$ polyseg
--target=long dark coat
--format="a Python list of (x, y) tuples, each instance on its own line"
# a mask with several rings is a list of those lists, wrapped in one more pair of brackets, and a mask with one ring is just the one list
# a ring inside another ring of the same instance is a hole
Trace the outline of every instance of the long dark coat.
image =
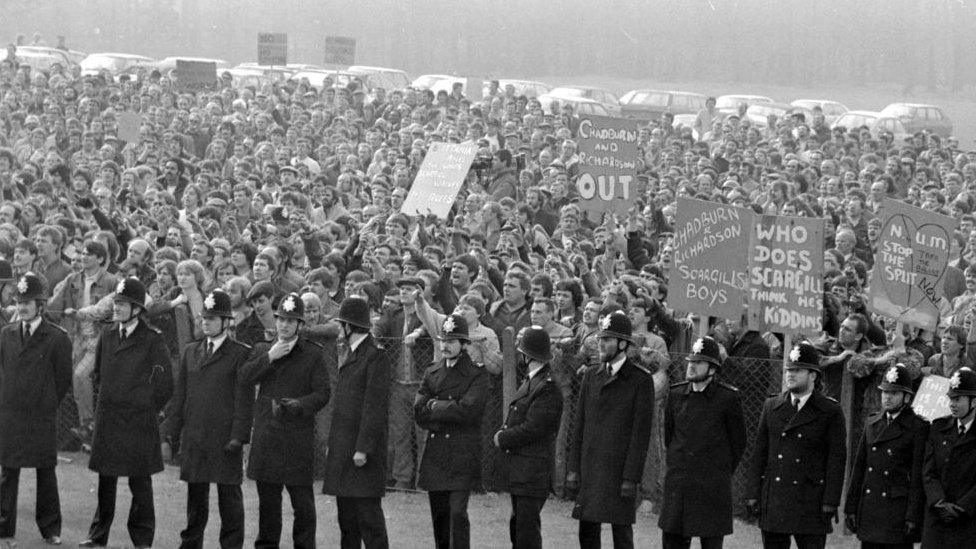
[[(421, 460), (418, 483), (420, 488), (430, 491), (453, 491), (474, 490), (479, 488), (481, 477), (481, 426), (489, 385), (489, 377), (486, 371), (473, 363), (466, 352), (462, 352), (454, 366), (449, 368), (444, 359), (426, 371), (414, 403), (414, 417), (418, 425), (429, 432)], [(444, 400), (450, 403), (442, 409), (432, 410), (429, 405), (430, 400)]]
[[(389, 400), (391, 381), (390, 363), (376, 345), (372, 335), (368, 335), (339, 367), (333, 407), (332, 421), (328, 442), (323, 493), (342, 497), (361, 497), (376, 498), (384, 496), (387, 460), (387, 431)], [(364, 452), (367, 458), (365, 466), (356, 467), (352, 459), (356, 452)]]
[(0, 332), (0, 466), (14, 468), (41, 468), (54, 467), (57, 462), (57, 414), (60, 403), (71, 386), (72, 374), (72, 346), (65, 330), (43, 319), (36, 329), (26, 341), (22, 341), (21, 322), (5, 325)]
[(857, 446), (851, 471), (844, 513), (857, 516), (857, 537), (863, 542), (883, 544), (902, 544), (919, 542), (921, 537), (910, 539), (905, 536), (905, 521), (914, 522), (920, 533), (924, 515), (924, 494), (922, 486), (922, 469), (925, 445), (929, 430), (927, 422), (916, 415), (910, 407), (905, 407), (890, 425), (886, 425), (884, 411), (869, 417)]
[(546, 364), (533, 377), (522, 384), (513, 395), (506, 418), (498, 434), (499, 452), (497, 471), (499, 490), (515, 495), (545, 498), (550, 493), (553, 464), (553, 446), (561, 417), (563, 405), (562, 393), (551, 377), (550, 367)]
[(813, 393), (794, 418), (789, 392), (780, 395), (767, 399), (763, 405), (753, 458), (747, 484), (746, 499), (760, 499), (761, 511), (759, 525), (762, 530), (781, 533), (822, 535), (832, 530), (831, 524), (823, 519), (822, 505), (839, 506), (846, 466), (846, 434), (843, 413), (838, 403), (818, 392)]
[[(330, 397), (330, 385), (322, 348), (300, 337), (291, 353), (271, 363), (268, 357), (269, 344), (261, 343), (256, 346), (244, 369), (245, 382), (259, 385), (258, 398), (254, 405), (254, 418), (251, 448), (247, 472), (248, 477), (256, 481), (286, 485), (308, 485), (314, 482), (314, 428), (316, 412), (326, 405)], [(300, 416), (284, 415), (275, 418), (272, 411), (272, 399), (295, 398), (301, 403), (302, 412)]]
[[(976, 434), (971, 427), (962, 438), (958, 436), (956, 420), (951, 417), (937, 420), (932, 424), (926, 446), (923, 470), (923, 480), (926, 497), (925, 520), (922, 543), (923, 549), (952, 548), (967, 549), (976, 548), (976, 471)], [(960, 520), (951, 525), (942, 522), (933, 506), (942, 500), (962, 506), (968, 513)]]
[(159, 413), (171, 397), (174, 385), (170, 360), (162, 335), (140, 319), (131, 335), (121, 342), (117, 323), (103, 332), (97, 344), (93, 380), (97, 399), (92, 447), (89, 468), (102, 476), (147, 476), (163, 470), (158, 419)]
[(639, 485), (642, 476), (652, 427), (655, 395), (651, 375), (628, 359), (614, 376), (610, 376), (602, 367), (588, 371), (582, 380), (577, 410), (574, 441), (570, 448), (568, 471), (578, 473), (580, 477), (580, 489), (573, 512), (573, 518), (585, 521), (618, 524), (631, 524), (635, 522), (636, 500), (620, 497), (622, 483), (627, 480)]
[(729, 385), (713, 380), (700, 392), (692, 392), (692, 383), (685, 382), (671, 386), (664, 418), (664, 435), (667, 455), (663, 502), (659, 525), (663, 531), (689, 537), (723, 536), (733, 533), (731, 484), (733, 475), (745, 449), (747, 438), (742, 408), (738, 391)]
[(254, 395), (253, 385), (244, 382), (243, 367), (250, 354), (250, 348), (228, 336), (210, 358), (206, 356), (206, 339), (188, 345), (181, 356), (174, 395), (168, 406), (166, 432), (173, 438), (181, 437), (181, 480), (196, 483), (241, 484), (243, 475), (242, 452), (228, 453), (223, 450), (233, 438), (245, 444), (250, 436)]

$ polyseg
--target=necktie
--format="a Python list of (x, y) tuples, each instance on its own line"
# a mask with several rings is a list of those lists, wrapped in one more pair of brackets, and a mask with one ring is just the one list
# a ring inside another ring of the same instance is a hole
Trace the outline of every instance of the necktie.
[(22, 333), (23, 335), (23, 339), (25, 340), (29, 338), (31, 334), (30, 330), (30, 326), (27, 322), (23, 322), (23, 329)]
[(605, 371), (607, 376), (612, 376), (613, 373), (611, 364), (610, 363), (606, 363), (605, 367)]
[(959, 436), (960, 438), (964, 436), (966, 431), (966, 427), (963, 425), (959, 425)]
[(120, 341), (124, 341), (126, 338), (126, 331), (124, 327), (122, 327), (119, 332), (120, 334)]
[(792, 400), (792, 404), (793, 412), (794, 414), (798, 413), (800, 400), (797, 398), (793, 398)]
[(890, 413), (885, 415), (886, 422), (886, 426), (890, 425), (891, 424), (893, 419)]
[(209, 357), (213, 356), (214, 352), (214, 345), (213, 341), (208, 341), (207, 352), (207, 356)]

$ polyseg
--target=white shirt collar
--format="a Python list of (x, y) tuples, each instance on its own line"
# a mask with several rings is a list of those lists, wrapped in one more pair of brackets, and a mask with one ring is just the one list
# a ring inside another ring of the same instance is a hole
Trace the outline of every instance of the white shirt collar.
[(528, 372), (527, 377), (528, 379), (532, 379), (545, 365), (544, 364), (535, 369)]
[(972, 425), (976, 416), (972, 416), (966, 423), (962, 423), (957, 420), (957, 431), (960, 426), (966, 427), (965, 428), (966, 433), (968, 433), (969, 432)]
[(610, 364), (611, 371), (611, 375), (614, 376), (618, 373), (626, 359), (626, 354), (620, 353)]
[(131, 336), (138, 323), (138, 317), (132, 319), (125, 323), (120, 323), (120, 331), (125, 330), (126, 337)]
[(227, 337), (227, 332), (222, 332), (219, 336), (215, 337), (207, 337), (208, 343), (213, 343), (213, 352), (216, 352), (221, 346)]
[(33, 335), (37, 330), (43, 318), (38, 314), (34, 319), (28, 322), (21, 323), (26, 324), (30, 326), (30, 333)]
[(794, 399), (798, 398), (799, 400), (798, 407), (797, 405), (798, 410), (801, 410), (812, 395), (814, 393), (810, 392), (805, 395), (798, 397), (790, 392), (790, 402), (791, 406)]
[(351, 336), (349, 343), (349, 347), (350, 353), (355, 352), (358, 347), (366, 338), (368, 334), (364, 333), (356, 333)]

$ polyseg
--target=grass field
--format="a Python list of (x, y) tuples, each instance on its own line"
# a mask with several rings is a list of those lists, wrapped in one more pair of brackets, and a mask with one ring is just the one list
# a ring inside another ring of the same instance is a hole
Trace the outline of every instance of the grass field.
[[(95, 506), (97, 476), (86, 468), (87, 456), (80, 454), (62, 454), (63, 458), (72, 460), (59, 464), (58, 472), (64, 522), (63, 537), (65, 547), (74, 547), (85, 538)], [(391, 548), (424, 548), (433, 546), (426, 495), (422, 493), (390, 493), (383, 501)], [(185, 485), (179, 482), (177, 468), (168, 467), (164, 472), (153, 477), (157, 523), (155, 548), (171, 548), (179, 545), (179, 532), (185, 525)], [(508, 540), (508, 521), (510, 501), (507, 495), (488, 494), (472, 496), (469, 507), (472, 529), (472, 547), (490, 549), (510, 547)], [(542, 522), (545, 547), (566, 548), (578, 546), (576, 535), (577, 522), (570, 517), (571, 503), (552, 499), (544, 507)], [(34, 521), (34, 473), (27, 469), (21, 476), (18, 512), (18, 543), (21, 548), (46, 547), (40, 539)], [(334, 500), (331, 496), (317, 495), (316, 506), (318, 521), (317, 541), (319, 547), (338, 547), (339, 539)], [(130, 499), (126, 482), (120, 482), (117, 512), (110, 539), (110, 547), (132, 547), (125, 526)], [(638, 514), (635, 536), (637, 547), (660, 547), (660, 537), (656, 516), (641, 509)], [(734, 536), (726, 538), (725, 547), (733, 549), (755, 548), (761, 545), (758, 529), (746, 524), (736, 523)], [(244, 488), (247, 529), (245, 546), (252, 546), (257, 530), (257, 497), (253, 482), (245, 481)], [(211, 519), (207, 530), (206, 547), (217, 547), (218, 519), (215, 490), (211, 490)], [(857, 546), (853, 537), (832, 536), (829, 548), (852, 548)], [(290, 547), (290, 506), (285, 503), (282, 547)], [(604, 547), (612, 547), (609, 531), (604, 527)]]

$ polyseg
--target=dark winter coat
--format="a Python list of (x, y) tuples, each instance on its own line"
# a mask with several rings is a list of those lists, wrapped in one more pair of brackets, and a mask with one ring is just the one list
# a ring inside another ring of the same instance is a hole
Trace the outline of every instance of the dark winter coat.
[(574, 444), (570, 445), (568, 471), (579, 473), (580, 488), (572, 518), (584, 521), (618, 524), (633, 524), (635, 520), (636, 499), (621, 497), (621, 487), (624, 480), (639, 484), (642, 478), (652, 428), (655, 395), (651, 375), (628, 358), (615, 375), (610, 376), (603, 367), (587, 371), (581, 383), (575, 425)]
[[(245, 382), (259, 385), (258, 396), (254, 406), (254, 419), (247, 475), (255, 481), (285, 485), (309, 485), (313, 483), (314, 471), (314, 428), (316, 412), (326, 405), (330, 397), (330, 385), (322, 348), (303, 338), (299, 338), (291, 352), (271, 363), (268, 356), (269, 343), (261, 343), (256, 346), (244, 369)], [(298, 399), (302, 410), (297, 416), (282, 411), (275, 417), (272, 402), (284, 398)]]
[[(489, 376), (483, 368), (474, 364), (466, 352), (462, 352), (456, 363), (450, 368), (443, 359), (426, 371), (414, 403), (414, 416), (418, 426), (429, 431), (421, 460), (418, 483), (420, 488), (430, 491), (453, 491), (474, 490), (480, 488), (482, 451), (481, 446), (481, 425), (489, 388)], [(443, 401), (432, 408), (431, 401)]]
[(842, 409), (836, 401), (818, 392), (814, 392), (794, 418), (789, 393), (785, 393), (768, 399), (764, 403), (746, 490), (746, 499), (759, 499), (761, 508), (759, 526), (762, 530), (781, 533), (820, 535), (831, 532), (832, 526), (823, 518), (822, 505), (839, 506), (846, 466), (846, 431)]
[(172, 367), (162, 334), (140, 319), (134, 331), (122, 342), (117, 323), (103, 332), (97, 344), (93, 380), (97, 399), (92, 447), (89, 468), (101, 475), (130, 477), (151, 475), (163, 470), (158, 419), (159, 413), (171, 397), (173, 389)]
[(550, 493), (553, 461), (553, 445), (559, 425), (563, 404), (562, 393), (551, 377), (550, 365), (545, 365), (533, 377), (522, 384), (513, 395), (506, 418), (497, 436), (500, 452), (498, 458), (498, 485), (501, 491), (515, 495), (545, 498)]
[(707, 537), (728, 535), (733, 532), (731, 483), (733, 475), (745, 449), (747, 438), (740, 397), (736, 389), (713, 379), (701, 393), (692, 391), (692, 384), (687, 382), (677, 384), (671, 387), (664, 416), (664, 436), (667, 455), (663, 505), (658, 525), (663, 531), (689, 537)]
[(242, 370), (250, 354), (250, 348), (228, 336), (210, 357), (206, 356), (207, 339), (195, 342), (186, 347), (180, 360), (175, 391), (168, 408), (166, 427), (167, 434), (175, 439), (181, 438), (181, 479), (187, 482), (238, 484), (242, 482), (242, 452), (228, 452), (224, 449), (233, 438), (244, 444), (249, 441), (254, 397), (253, 385), (245, 383)]
[(927, 423), (906, 406), (890, 425), (886, 425), (885, 412), (879, 412), (869, 417), (856, 448), (844, 510), (845, 514), (857, 516), (857, 537), (863, 542), (886, 544), (916, 543), (921, 537), (910, 539), (905, 536), (906, 520), (914, 523), (920, 533), (924, 514), (924, 493), (922, 485), (922, 469), (925, 445), (929, 428)]
[[(391, 381), (390, 364), (371, 336), (367, 336), (339, 367), (333, 406), (332, 422), (329, 435), (323, 492), (340, 497), (364, 497), (373, 498), (384, 497), (385, 491), (387, 456), (387, 431), (389, 400)], [(364, 452), (367, 458), (364, 466), (358, 467), (352, 462), (355, 452)]]
[[(923, 468), (923, 480), (926, 498), (925, 520), (922, 543), (923, 549), (949, 548), (968, 549), (976, 548), (976, 435), (973, 428), (975, 422), (961, 439), (958, 434), (956, 419), (950, 417), (933, 421), (926, 446)], [(961, 519), (952, 524), (942, 523), (933, 505), (941, 501), (954, 503), (967, 510)]]
[(72, 346), (66, 332), (58, 326), (43, 319), (30, 337), (24, 342), (21, 333), (22, 323), (16, 322), (4, 326), (0, 332), (0, 466), (14, 468), (41, 468), (54, 467), (57, 462), (57, 423), (59, 406), (71, 385), (72, 377)]

